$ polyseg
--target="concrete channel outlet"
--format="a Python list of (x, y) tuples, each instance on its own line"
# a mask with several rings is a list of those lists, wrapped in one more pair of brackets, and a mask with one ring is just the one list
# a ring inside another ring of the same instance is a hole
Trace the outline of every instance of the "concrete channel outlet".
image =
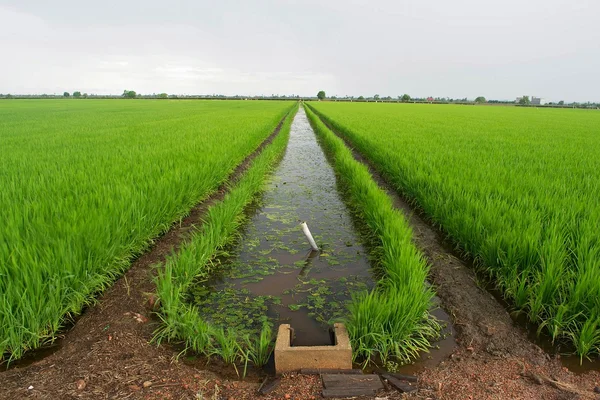
[(306, 369), (352, 369), (352, 351), (347, 330), (343, 323), (335, 323), (333, 330), (333, 344), (322, 346), (293, 346), (294, 329), (288, 324), (281, 324), (279, 328), (274, 351), (275, 364), (276, 373), (279, 374)]

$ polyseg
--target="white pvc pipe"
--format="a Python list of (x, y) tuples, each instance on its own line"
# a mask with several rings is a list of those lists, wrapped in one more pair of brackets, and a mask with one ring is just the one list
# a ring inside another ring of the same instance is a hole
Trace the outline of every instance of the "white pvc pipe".
[(311, 246), (314, 251), (319, 251), (319, 249), (306, 223), (307, 222), (303, 222), (299, 225), (301, 225), (303, 232), (307, 238)]

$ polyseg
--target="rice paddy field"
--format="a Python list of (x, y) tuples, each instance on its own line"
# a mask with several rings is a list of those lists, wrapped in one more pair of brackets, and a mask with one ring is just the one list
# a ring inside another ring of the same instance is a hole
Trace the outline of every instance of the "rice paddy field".
[(25, 351), (49, 342), (71, 317), (92, 301), (94, 295), (111, 284), (130, 264), (133, 257), (148, 247), (152, 240), (181, 218), (195, 205), (217, 189), (238, 164), (262, 143), (294, 105), (290, 102), (135, 101), (94, 100), (90, 101), (15, 100), (0, 102), (0, 255), (0, 355), (17, 360)]
[[(91, 381), (113, 388), (113, 379), (96, 378), (109, 368), (120, 371), (123, 396), (132, 391), (130, 364), (112, 361), (133, 354), (136, 363), (153, 366), (158, 358), (195, 357), (202, 366), (184, 367), (186, 376), (196, 376), (197, 369), (234, 370), (238, 379), (267, 371), (278, 324), (291, 322), (298, 334), (296, 345), (330, 344), (329, 325), (344, 321), (352, 342), (354, 367), (403, 372), (431, 368), (424, 376), (446, 376), (445, 369), (461, 368), (506, 373), (511, 383), (516, 373), (508, 356), (542, 365), (551, 352), (577, 354), (576, 364), (587, 357), (595, 370), (600, 350), (600, 154), (600, 113), (590, 110), (408, 104), (311, 102), (303, 105), (291, 101), (107, 100), (9, 100), (0, 102), (0, 362), (7, 365), (60, 338), (57, 353), (42, 358), (55, 369), (43, 379), (55, 388), (87, 367), (97, 371)], [(507, 315), (505, 304), (513, 316), (525, 320), (554, 345), (545, 354)], [(20, 394), (23, 376), (38, 376), (36, 364), (7, 371), (0, 378)], [(313, 252), (297, 224), (306, 219), (320, 248)], [(80, 357), (92, 343), (104, 359)], [(481, 287), (489, 284), (507, 300), (499, 302)], [(102, 307), (88, 307), (85, 318), (75, 317), (100, 297)], [(447, 349), (439, 349), (448, 331), (451, 343)], [(140, 278), (130, 289), (126, 273)], [(561, 368), (558, 357), (543, 368)], [(441, 320), (434, 317), (438, 305), (445, 311)], [(437, 228), (457, 249), (450, 250)], [(473, 279), (471, 259), (481, 279)], [(487, 366), (502, 358), (504, 365)]]
[(339, 103), (320, 102), (309, 105), (360, 152), (374, 163), (379, 171), (403, 194), (412, 201), (451, 238), (458, 248), (476, 260), (476, 265), (488, 275), (516, 313), (524, 315), (556, 343), (566, 344), (581, 357), (596, 357), (600, 352), (600, 203), (600, 114), (594, 111), (504, 107), (433, 106), (409, 104)]
[[(306, 116), (302, 108), (293, 119), (286, 120), (278, 137), (252, 164), (245, 175), (222, 201), (211, 206), (201, 228), (159, 268), (156, 283), (161, 305), (162, 327), (156, 332), (155, 341), (179, 342), (195, 354), (208, 358), (216, 356), (235, 368), (238, 376), (245, 377), (248, 364), (258, 367), (265, 365), (272, 350), (273, 333), (280, 324), (289, 323), (294, 327), (294, 345), (331, 345), (329, 327), (334, 322), (345, 321), (352, 342), (354, 361), (365, 366), (373, 364), (409, 363), (429, 348), (439, 336), (440, 325), (431, 315), (433, 291), (425, 286), (429, 265), (411, 241), (412, 232), (402, 214), (394, 208), (391, 201), (372, 179), (366, 167), (354, 160), (350, 151), (309, 111)], [(299, 220), (308, 220), (321, 248), (313, 252), (299, 230)], [(248, 216), (242, 211), (263, 188), (260, 184), (268, 175), (262, 199)], [(270, 172), (268, 168), (284, 149), (285, 153), (280, 165)], [(353, 232), (357, 224), (363, 224), (362, 240)]]

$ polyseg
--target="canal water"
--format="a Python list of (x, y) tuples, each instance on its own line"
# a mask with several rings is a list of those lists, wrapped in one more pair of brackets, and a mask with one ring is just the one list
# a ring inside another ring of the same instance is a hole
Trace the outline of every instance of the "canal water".
[[(267, 320), (272, 321), (275, 328), (281, 323), (289, 323), (295, 331), (294, 345), (321, 345), (332, 344), (328, 328), (332, 322), (346, 316), (346, 304), (354, 293), (374, 287), (374, 280), (363, 238), (359, 234), (337, 188), (335, 174), (320, 146), (304, 111), (301, 106), (292, 124), (288, 146), (281, 162), (272, 175), (261, 198), (250, 209), (239, 239), (228, 249), (226, 257), (221, 257), (219, 271), (209, 282), (197, 285), (192, 291), (193, 302), (198, 305), (203, 317), (219, 326), (234, 328), (239, 331), (255, 334)], [(319, 247), (319, 252), (313, 252), (299, 225), (302, 221), (306, 221)]]

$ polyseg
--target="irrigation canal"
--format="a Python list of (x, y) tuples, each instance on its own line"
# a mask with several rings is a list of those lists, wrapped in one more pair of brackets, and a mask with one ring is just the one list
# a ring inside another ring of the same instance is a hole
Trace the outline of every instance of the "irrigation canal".
[[(242, 228), (241, 237), (227, 251), (227, 256), (223, 257), (217, 274), (208, 282), (197, 285), (191, 292), (192, 301), (198, 305), (204, 317), (218, 325), (255, 334), (267, 318), (273, 320), (275, 329), (281, 323), (290, 323), (297, 334), (293, 345), (322, 345), (331, 344), (328, 326), (332, 319), (345, 316), (345, 304), (354, 293), (374, 286), (374, 278), (364, 243), (336, 186), (335, 174), (319, 144), (302, 107), (301, 106), (291, 126), (289, 143), (281, 162), (272, 175), (261, 198), (248, 210), (248, 220)], [(319, 252), (312, 251), (299, 226), (302, 221), (306, 221), (319, 247)]]

